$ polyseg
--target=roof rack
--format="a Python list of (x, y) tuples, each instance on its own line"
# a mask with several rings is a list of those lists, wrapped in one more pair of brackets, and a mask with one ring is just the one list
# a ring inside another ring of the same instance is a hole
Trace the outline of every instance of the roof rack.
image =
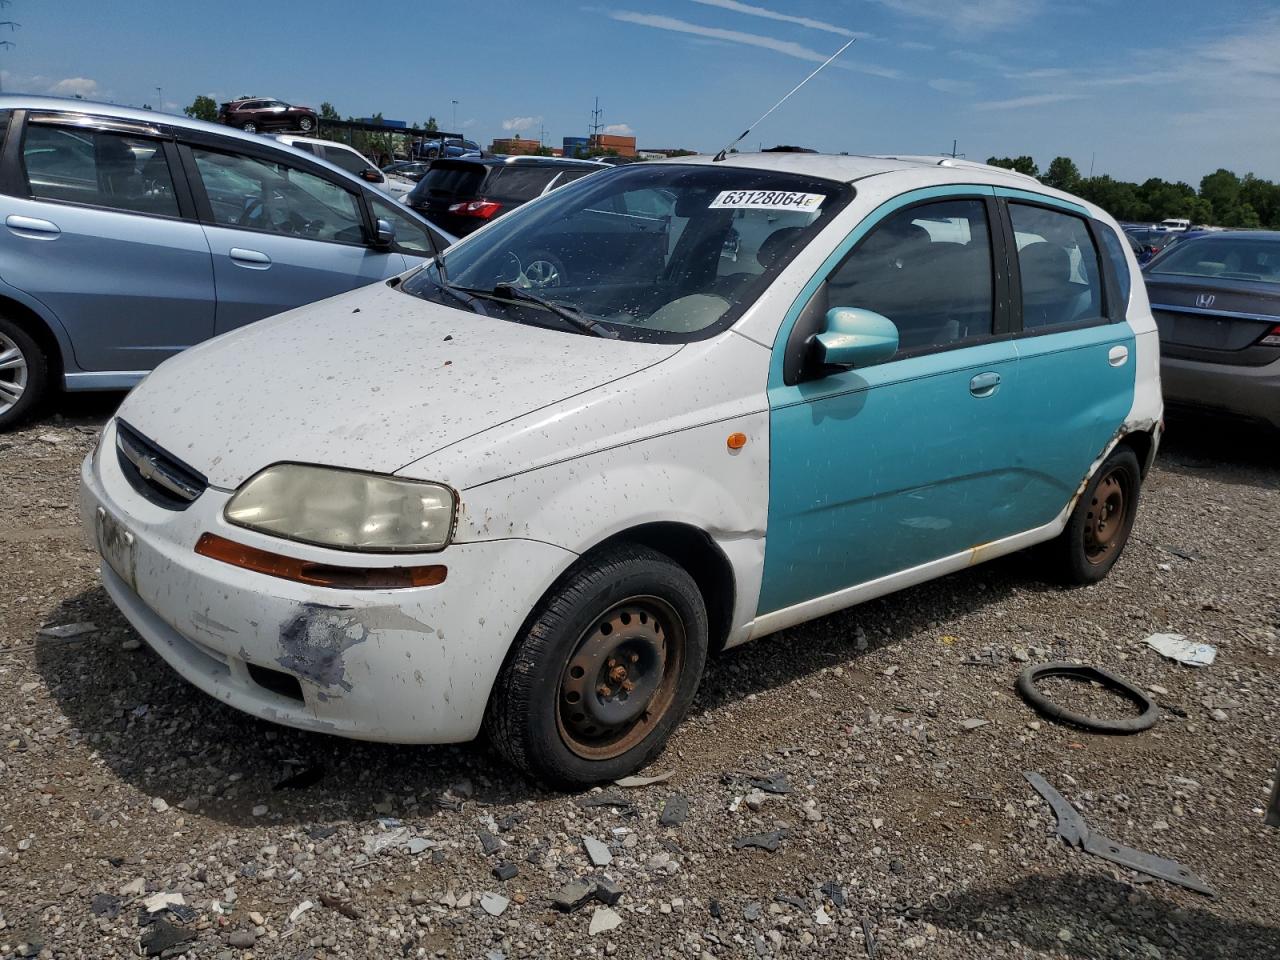
[(979, 169), (989, 171), (994, 171), (1034, 182), (1040, 182), (1036, 178), (1021, 172), (976, 161), (947, 156), (925, 155), (874, 155), (876, 159), (882, 159), (925, 164), (938, 167), (965, 169)]

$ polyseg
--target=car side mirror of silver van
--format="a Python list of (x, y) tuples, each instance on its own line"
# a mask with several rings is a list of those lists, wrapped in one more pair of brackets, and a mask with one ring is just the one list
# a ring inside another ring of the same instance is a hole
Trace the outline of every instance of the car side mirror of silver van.
[(379, 218), (375, 222), (375, 236), (373, 246), (380, 249), (386, 249), (391, 247), (395, 241), (395, 229), (394, 225), (389, 219)]
[(850, 307), (834, 307), (827, 312), (825, 330), (812, 338), (818, 361), (827, 366), (861, 367), (870, 366), (888, 360), (898, 351), (899, 333), (893, 322), (882, 315), (866, 309)]

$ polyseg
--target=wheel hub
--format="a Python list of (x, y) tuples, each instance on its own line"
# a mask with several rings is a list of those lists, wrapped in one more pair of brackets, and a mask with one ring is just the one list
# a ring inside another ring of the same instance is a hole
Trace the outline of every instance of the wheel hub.
[(4, 413), (18, 403), (26, 389), (28, 381), (28, 361), (15, 342), (0, 333), (0, 413)]
[(1106, 559), (1122, 541), (1122, 532), (1125, 525), (1127, 504), (1126, 491), (1118, 473), (1113, 472), (1103, 478), (1093, 493), (1085, 527), (1085, 552), (1091, 563), (1099, 563)]
[(581, 756), (598, 759), (616, 756), (641, 741), (670, 704), (683, 656), (683, 633), (671, 607), (654, 597), (627, 601), (612, 608), (587, 631), (568, 661), (562, 676), (558, 702), (558, 723), (568, 746)]

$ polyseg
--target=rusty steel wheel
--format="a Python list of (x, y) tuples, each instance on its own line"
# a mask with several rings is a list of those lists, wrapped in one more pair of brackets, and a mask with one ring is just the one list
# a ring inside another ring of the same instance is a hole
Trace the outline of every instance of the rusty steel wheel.
[(664, 716), (673, 701), (685, 658), (685, 629), (682, 621), (670, 604), (654, 595), (626, 599), (605, 612), (581, 637), (562, 674), (558, 693), (557, 724), (565, 743), (576, 755), (589, 760), (605, 760), (620, 756), (644, 740)]
[(1133, 450), (1128, 445), (1120, 445), (1113, 450), (1098, 469), (1076, 503), (1061, 534), (1042, 548), (1042, 555), (1048, 563), (1048, 573), (1052, 578), (1068, 584), (1090, 584), (1102, 580), (1121, 555), (1133, 526), (1139, 501), (1142, 477), (1139, 462)]
[(484, 721), (490, 742), (511, 764), (551, 786), (569, 790), (614, 780), (640, 770), (657, 756), (694, 699), (705, 664), (710, 639), (706, 605), (697, 583), (686, 569), (667, 555), (642, 544), (618, 543), (587, 554), (565, 572), (533, 610), (494, 683)]
[(1116, 467), (1102, 477), (1092, 493), (1084, 527), (1084, 551), (1088, 562), (1095, 565), (1104, 564), (1123, 543), (1128, 530), (1127, 515), (1129, 497), (1126, 489), (1128, 477), (1124, 469)]

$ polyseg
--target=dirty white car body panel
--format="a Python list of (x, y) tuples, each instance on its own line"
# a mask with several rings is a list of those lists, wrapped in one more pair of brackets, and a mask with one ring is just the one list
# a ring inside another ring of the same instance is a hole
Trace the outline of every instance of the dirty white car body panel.
[[(258, 716), (301, 727), (370, 739), (451, 743), (478, 732), (494, 678), (528, 614), (576, 559), (609, 539), (652, 524), (676, 524), (705, 534), (733, 570), (732, 614), (718, 643), (728, 646), (1053, 537), (1062, 530), (1075, 501), (1068, 497), (1056, 517), (1027, 530), (778, 609), (760, 606), (770, 534), (771, 409), (771, 371), (785, 318), (841, 242), (883, 206), (915, 191), (953, 187), (1017, 190), (1086, 206), (1018, 175), (971, 163), (783, 155), (730, 157), (726, 165), (796, 172), (854, 183), (857, 195), (781, 272), (733, 326), (707, 339), (677, 345), (598, 339), (486, 318), (414, 298), (383, 284), (325, 301), (202, 345), (161, 366), (121, 408), (118, 417), (209, 477), (210, 489), (177, 517), (146, 504), (118, 473), (111, 426), (83, 470), (83, 512), (90, 531), (100, 510), (124, 524), (133, 538), (134, 567), (124, 576), (103, 564), (107, 587), (128, 618), (172, 666), (202, 689)], [(453, 541), (437, 555), (364, 555), (368, 565), (446, 562), (449, 580), (438, 586), (396, 591), (337, 591), (273, 579), (195, 555), (191, 545), (206, 531), (255, 547), (330, 565), (351, 559), (341, 551), (282, 540), (228, 524), (222, 512), (234, 490), (257, 472), (280, 461), (338, 466), (445, 484), (459, 495)], [(1157, 333), (1136, 264), (1125, 246), (1131, 289), (1126, 318), (1135, 342), (1133, 402), (1078, 478), (1077, 496), (1114, 444), (1135, 431), (1151, 435), (1151, 458), (1161, 430)], [(301, 679), (306, 702), (287, 702), (250, 682), (248, 663), (289, 672)], [(255, 390), (250, 417), (242, 400), (228, 400), (223, 380), (233, 358)], [(1088, 206), (1088, 215), (1118, 231), (1106, 213)], [(746, 445), (731, 451), (725, 439), (744, 433)]]

